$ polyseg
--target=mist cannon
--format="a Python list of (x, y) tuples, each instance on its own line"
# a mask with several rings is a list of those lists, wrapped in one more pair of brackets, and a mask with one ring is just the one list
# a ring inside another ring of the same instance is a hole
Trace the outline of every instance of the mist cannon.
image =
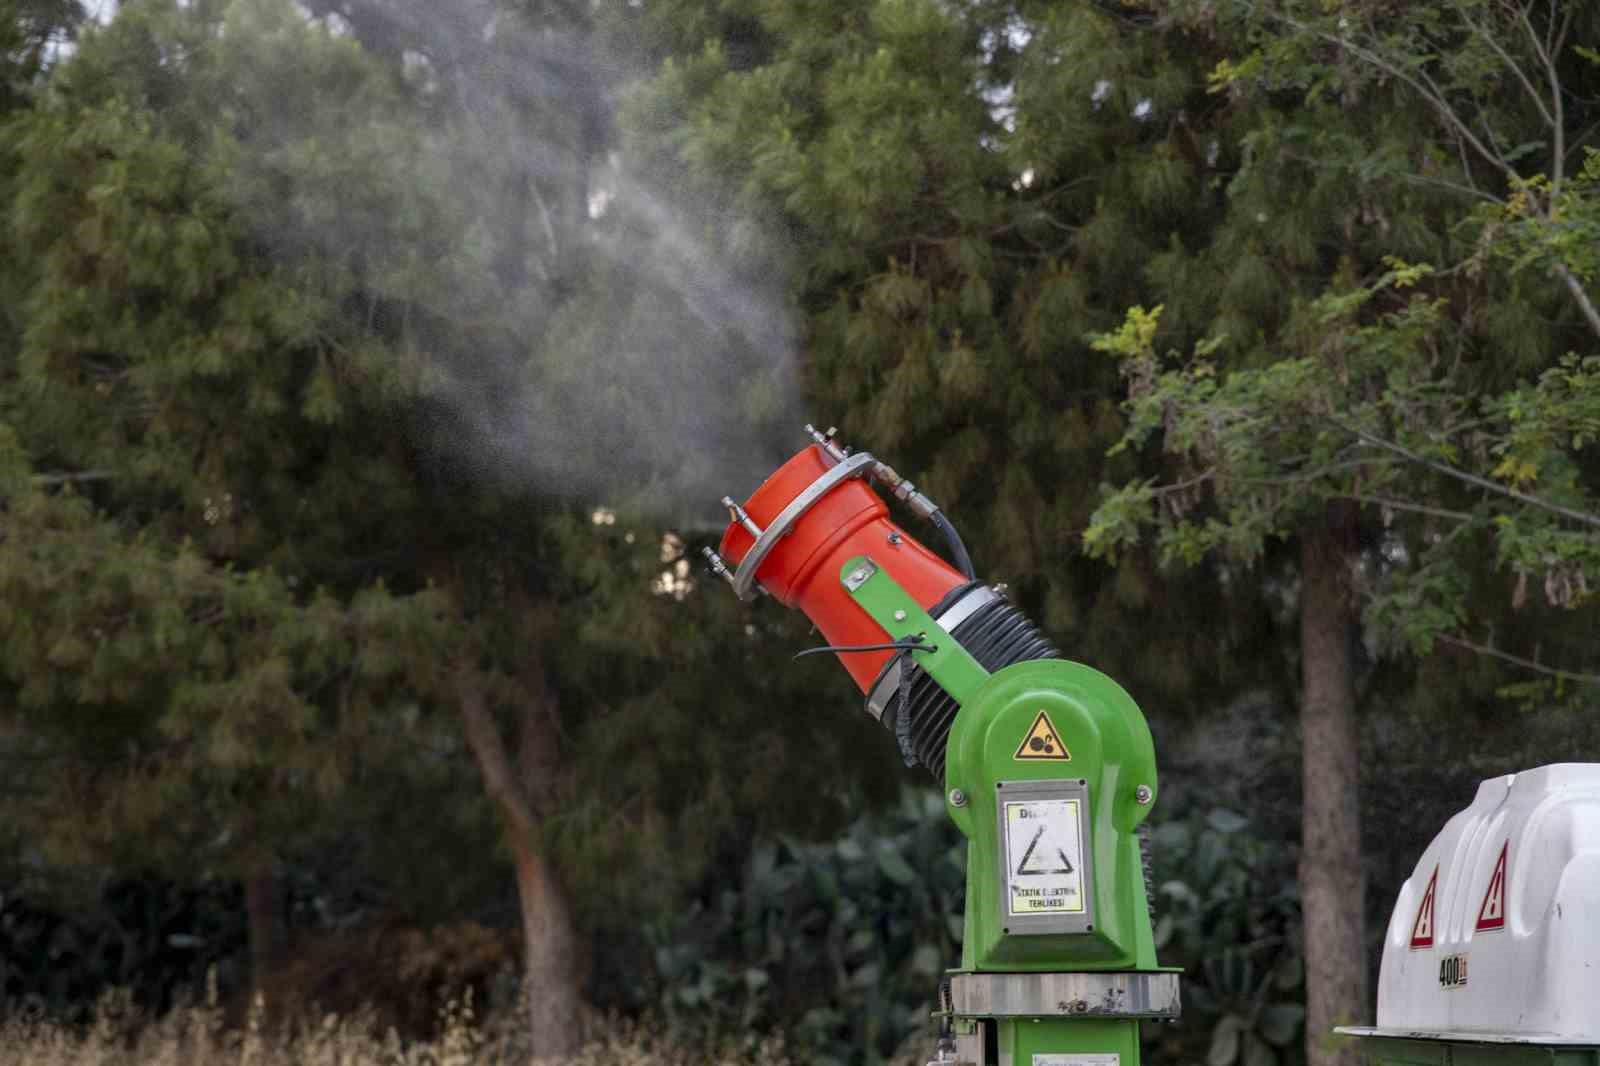
[[(765, 595), (808, 616), (826, 642), (812, 651), (834, 653), (865, 696), (866, 712), (891, 731), (907, 764), (924, 764), (944, 786), (946, 811), (969, 841), (962, 960), (941, 990), (939, 1062), (994, 1066), (1138, 1066), (1140, 1019), (1174, 1019), (1179, 1013), (1178, 972), (1157, 966), (1139, 830), (1154, 804), (1158, 789), (1151, 735), (1141, 710), (1116, 682), (1087, 666), (1067, 660), (998, 586), (976, 578), (962, 538), (937, 505), (889, 466), (807, 425), (810, 441), (741, 504), (725, 496), (730, 519), (717, 550), (706, 548), (707, 563), (746, 601)], [(953, 565), (931, 551), (893, 521), (874, 483), (945, 534)]]

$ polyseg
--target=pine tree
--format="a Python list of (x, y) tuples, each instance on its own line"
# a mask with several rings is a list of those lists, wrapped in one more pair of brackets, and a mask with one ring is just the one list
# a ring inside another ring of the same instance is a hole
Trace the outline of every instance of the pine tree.
[[(890, 792), (888, 779), (854, 784), (871, 723), (799, 714), (823, 669), (765, 670), (766, 631), (793, 647), (804, 627), (792, 618), (748, 620), (724, 592), (689, 575), (685, 540), (626, 504), (706, 487), (706, 463), (684, 462), (685, 439), (645, 433), (706, 386), (690, 346), (717, 343), (731, 313), (682, 283), (695, 261), (663, 279), (648, 241), (697, 248), (650, 223), (646, 200), (590, 221), (573, 201), (592, 129), (540, 64), (572, 59), (565, 35), (493, 23), (488, 5), (464, 5), (456, 28), (407, 25), (404, 8), (353, 4), (312, 21), (289, 3), (254, 0), (228, 5), (132, 4), (83, 41), (52, 81), (47, 104), (19, 124), (6, 285), (16, 289), (21, 355), (0, 396), (0, 417), (18, 441), (6, 505), (20, 534), (1, 539), (9, 726), (72, 773), (38, 781), (20, 814), (74, 857), (112, 864), (118, 841), (146, 862), (194, 870), (195, 858), (244, 879), (337, 830), (397, 783), (372, 768), (468, 757), (478, 768), (521, 892), (531, 1017), (543, 1052), (571, 1045), (584, 931), (623, 932), (704, 872), (728, 834), (838, 822), (848, 787)], [(729, 408), (775, 406), (753, 325), (728, 358), (749, 371)], [(766, 462), (747, 447), (724, 471), (743, 478)], [(471, 78), (522, 68), (509, 93)], [(561, 160), (553, 169), (517, 170), (546, 150)], [(658, 361), (660, 390), (629, 388)]]
[[(663, 67), (655, 81), (632, 96), (624, 120), (628, 149), (678, 184), (737, 190), (719, 200), (738, 216), (768, 219), (793, 238), (791, 297), (802, 312), (803, 376), (815, 419), (840, 425), (846, 439), (896, 463), (955, 517), (985, 575), (1004, 582), (1071, 656), (1109, 671), (1154, 708), (1203, 705), (1249, 685), (1278, 684), (1282, 669), (1270, 596), (1256, 585), (1219, 585), (1216, 574), (1196, 570), (1159, 587), (1152, 567), (1125, 567), (1112, 579), (1080, 549), (1110, 447), (1121, 433), (1114, 368), (1089, 348), (1089, 333), (1113, 326), (1146, 288), (1144, 259), (1159, 258), (1175, 232), (1199, 228), (1207, 200), (1204, 165), (1193, 171), (1182, 150), (1194, 137), (1168, 107), (1214, 63), (1179, 36), (1129, 34), (1093, 5), (937, 4), (899, 1), (771, 6), (673, 3), (621, 9), (616, 17)], [(1154, 98), (1164, 110), (1158, 120), (1134, 113)], [(1179, 608), (1210, 604), (1203, 625)]]

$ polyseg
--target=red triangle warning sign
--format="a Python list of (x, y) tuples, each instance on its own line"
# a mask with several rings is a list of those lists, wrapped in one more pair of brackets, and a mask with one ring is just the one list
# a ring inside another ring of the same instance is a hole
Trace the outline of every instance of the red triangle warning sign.
[(1495, 866), (1482, 904), (1479, 911), (1475, 927), (1477, 931), (1494, 930), (1504, 928), (1505, 921), (1506, 871), (1509, 843), (1508, 839), (1503, 845)]
[(1438, 866), (1436, 866), (1425, 890), (1413, 927), (1410, 942), (1411, 949), (1432, 947), (1434, 942), (1434, 929), (1435, 897), (1437, 884)]

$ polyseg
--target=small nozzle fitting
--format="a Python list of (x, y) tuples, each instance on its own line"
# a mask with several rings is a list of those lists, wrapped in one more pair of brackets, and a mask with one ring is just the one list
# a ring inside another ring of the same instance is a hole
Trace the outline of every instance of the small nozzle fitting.
[(812, 439), (834, 463), (842, 462), (850, 455), (850, 449), (839, 445), (836, 440), (837, 428), (831, 426), (824, 432), (820, 432), (810, 424), (806, 424), (804, 428), (807, 433)]
[(714, 549), (708, 546), (702, 549), (702, 553), (706, 559), (708, 566), (712, 573), (725, 579), (730, 585), (734, 583), (734, 575), (722, 558)]
[(759, 539), (763, 534), (763, 530), (753, 520), (740, 504), (728, 496), (724, 496), (721, 502), (728, 510), (733, 520), (737, 522), (753, 537)]

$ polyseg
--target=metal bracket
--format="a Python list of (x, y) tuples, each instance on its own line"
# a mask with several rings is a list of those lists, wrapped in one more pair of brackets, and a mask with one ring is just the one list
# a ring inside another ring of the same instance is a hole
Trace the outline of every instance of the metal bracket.
[(841, 482), (866, 476), (875, 461), (869, 453), (864, 452), (850, 457), (827, 471), (791, 501), (765, 529), (742, 559), (734, 576), (734, 590), (742, 601), (755, 599), (756, 571), (781, 539), (794, 527), (795, 523), (825, 495)]
[[(934, 620), (946, 633), (953, 633), (956, 628), (983, 607), (1002, 599), (1001, 595), (990, 586), (981, 585), (971, 589)], [(868, 692), (864, 708), (875, 721), (880, 721), (891, 700), (898, 691), (903, 677), (901, 662), (903, 656), (898, 655), (888, 661)], [(846, 587), (851, 588), (847, 580)]]
[(846, 562), (840, 572), (840, 581), (860, 606), (895, 640), (919, 636), (936, 650), (911, 652), (917, 664), (960, 705), (991, 676), (966, 649), (943, 629), (891, 576), (866, 556), (857, 556)]

